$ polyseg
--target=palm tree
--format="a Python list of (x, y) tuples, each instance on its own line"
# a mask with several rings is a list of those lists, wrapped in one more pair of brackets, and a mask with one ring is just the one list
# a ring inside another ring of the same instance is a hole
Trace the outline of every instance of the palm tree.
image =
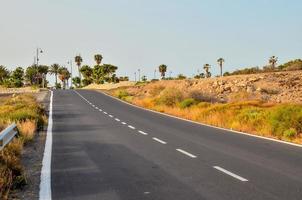
[(2, 83), (7, 77), (8, 79), (9, 73), (9, 72), (4, 66), (0, 66), (0, 83)]
[(205, 64), (204, 67), (203, 67), (206, 73), (206, 77), (208, 78), (211, 77), (211, 74), (209, 70), (211, 67), (209, 64)]
[(59, 77), (59, 79), (62, 81), (63, 87), (64, 90), (66, 87), (66, 81), (68, 81), (68, 79), (69, 79), (71, 75), (67, 68), (65, 67), (60, 67), (58, 71)]
[(45, 65), (39, 65), (38, 67), (38, 71), (39, 75), (42, 79), (42, 88), (46, 87), (45, 86), (45, 80), (46, 76), (49, 71), (49, 67)]
[(270, 64), (272, 69), (275, 69), (277, 61), (278, 61), (278, 57), (274, 56), (273, 56), (269, 58), (269, 64)]
[(220, 75), (222, 78), (223, 74), (222, 70), (223, 64), (225, 61), (223, 58), (219, 58), (217, 61), (219, 65), (220, 69)]
[(78, 54), (75, 58), (75, 63), (76, 63), (78, 67), (78, 70), (80, 81), (81, 79), (80, 67), (83, 60), (81, 56), (79, 55)]
[(49, 69), (50, 74), (55, 75), (55, 83), (57, 86), (57, 76), (59, 71), (60, 65), (55, 63), (56, 64), (51, 65), (50, 70)]
[(161, 74), (162, 79), (166, 78), (165, 77), (165, 74), (167, 70), (167, 66), (164, 64), (163, 64), (159, 66), (159, 71)]
[(97, 65), (101, 65), (99, 64), (101, 63), (103, 58), (101, 54), (98, 54), (94, 55), (94, 60), (96, 61)]

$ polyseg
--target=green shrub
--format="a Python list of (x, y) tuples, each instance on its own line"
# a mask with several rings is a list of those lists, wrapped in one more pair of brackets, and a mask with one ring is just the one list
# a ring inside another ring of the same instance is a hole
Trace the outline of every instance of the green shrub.
[(179, 103), (179, 107), (182, 108), (187, 108), (197, 103), (193, 98), (190, 98), (186, 99)]
[(126, 90), (118, 90), (116, 94), (116, 95), (119, 99), (123, 99), (123, 100), (130, 95), (129, 94)]
[(156, 101), (159, 104), (163, 104), (168, 106), (172, 106), (176, 104), (176, 103), (181, 101), (183, 97), (182, 92), (179, 90), (175, 88), (165, 88), (161, 93), (159, 97)]
[(285, 132), (286, 131), (291, 129), (295, 129), (297, 133), (302, 133), (302, 106), (298, 105), (281, 105), (272, 110), (271, 112), (269, 121), (272, 127), (273, 134), (276, 136), (282, 136)]
[(296, 136), (297, 136), (297, 131), (295, 129), (291, 128), (285, 131), (284, 132), (283, 134), (285, 137), (292, 138)]

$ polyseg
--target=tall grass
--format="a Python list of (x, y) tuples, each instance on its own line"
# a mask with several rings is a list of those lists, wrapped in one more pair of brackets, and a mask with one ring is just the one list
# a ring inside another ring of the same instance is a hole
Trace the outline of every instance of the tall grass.
[(23, 146), (33, 140), (37, 128), (42, 126), (46, 121), (43, 108), (39, 105), (33, 97), (29, 95), (20, 95), (13, 97), (9, 98), (1, 99), (0, 108), (0, 130), (4, 129), (8, 125), (13, 122), (16, 123), (19, 131), (19, 137), (15, 139), (0, 152), (0, 199), (8, 199), (9, 190), (19, 188), (26, 184), (26, 178), (24, 174), (24, 170), (22, 166), (20, 161), (21, 153)]

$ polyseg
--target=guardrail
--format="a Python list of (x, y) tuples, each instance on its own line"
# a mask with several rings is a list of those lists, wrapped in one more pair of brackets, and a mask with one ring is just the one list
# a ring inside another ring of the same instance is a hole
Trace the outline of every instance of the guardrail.
[(12, 124), (9, 126), (0, 133), (0, 150), (1, 150), (15, 137), (18, 132), (16, 124)]

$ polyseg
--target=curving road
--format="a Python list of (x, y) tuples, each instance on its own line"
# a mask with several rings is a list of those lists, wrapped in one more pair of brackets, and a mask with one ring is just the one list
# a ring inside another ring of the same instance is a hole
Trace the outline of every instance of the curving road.
[(51, 179), (52, 199), (142, 200), (144, 199), (159, 200), (240, 199), (302, 199), (302, 148), (290, 145), (248, 136), (196, 124), (151, 112), (128, 105), (98, 92), (86, 90), (69, 90), (63, 91), (54, 91), (53, 100), (53, 136), (51, 170)]

